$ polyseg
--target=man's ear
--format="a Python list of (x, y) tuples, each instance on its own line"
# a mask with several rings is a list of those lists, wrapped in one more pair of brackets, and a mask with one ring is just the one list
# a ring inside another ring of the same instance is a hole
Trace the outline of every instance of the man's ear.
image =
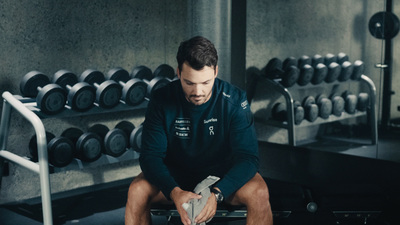
[(218, 64), (215, 69), (215, 74), (214, 78), (217, 77), (218, 73)]

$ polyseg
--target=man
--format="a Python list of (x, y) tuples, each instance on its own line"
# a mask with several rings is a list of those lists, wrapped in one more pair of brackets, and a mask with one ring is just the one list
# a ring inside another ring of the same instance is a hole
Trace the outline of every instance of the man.
[(181, 43), (177, 55), (178, 66), (177, 71), (178, 79), (166, 86), (157, 90), (153, 95), (149, 103), (143, 125), (142, 142), (142, 151), (139, 159), (142, 171), (134, 180), (129, 188), (125, 216), (126, 225), (141, 224), (151, 224), (150, 208), (152, 203), (174, 203), (184, 225), (190, 225), (190, 219), (181, 204), (186, 203), (191, 199), (199, 199), (203, 197), (192, 192), (195, 186), (210, 175), (222, 178), (211, 188), (211, 193), (204, 208), (195, 219), (195, 223), (202, 223), (212, 218), (216, 214), (217, 203), (222, 201), (234, 205), (245, 205), (248, 211), (247, 224), (256, 224), (265, 225), (272, 224), (272, 216), (267, 185), (259, 173), (258, 145), (251, 112), (244, 92), (226, 82), (217, 78), (218, 70), (218, 56), (215, 47), (209, 40), (198, 36)]

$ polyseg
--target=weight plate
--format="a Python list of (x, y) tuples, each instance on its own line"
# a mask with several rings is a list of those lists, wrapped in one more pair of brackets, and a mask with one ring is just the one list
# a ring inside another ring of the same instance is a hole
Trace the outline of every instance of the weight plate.
[(56, 137), (51, 140), (48, 144), (48, 151), (49, 161), (53, 166), (58, 167), (64, 167), (71, 163), (73, 159), (74, 153), (74, 148), (73, 144), (68, 138), (62, 137)]
[(330, 53), (329, 53), (325, 56), (324, 60), (324, 64), (328, 67), (331, 63), (335, 62), (335, 63), (337, 62), (337, 58), (334, 54)]
[(143, 65), (139, 66), (137, 66), (133, 68), (131, 76), (131, 78), (136, 78), (149, 81), (154, 78), (154, 76), (150, 68), (147, 67)]
[(390, 12), (386, 12), (382, 11), (384, 12), (379, 12), (373, 15), (369, 21), (368, 27), (371, 34), (373, 36), (378, 39), (391, 39), (397, 35), (399, 31), (399, 21), (398, 17), (394, 14)]
[(324, 119), (328, 119), (329, 117), (332, 113), (332, 101), (325, 97), (323, 98), (322, 98), (318, 101), (319, 103), (317, 104), (319, 108), (319, 116)]
[(297, 81), (298, 80), (300, 71), (299, 70), (296, 66), (290, 66), (284, 73), (282, 77), (281, 84), (285, 87), (290, 87), (294, 85)]
[(67, 86), (67, 85), (72, 86), (77, 83), (78, 83), (78, 79), (76, 75), (70, 71), (66, 70), (62, 69), (64, 70), (60, 70), (55, 73), (52, 78), (52, 83), (55, 83), (59, 85), (64, 88), (68, 87)]
[(341, 65), (345, 62), (350, 60), (349, 59), (348, 55), (342, 52), (338, 54), (337, 57), (337, 62), (340, 66)]
[(129, 138), (130, 142), (130, 146), (134, 149), (133, 150), (140, 153), (142, 149), (142, 132), (143, 126), (141, 123), (141, 125), (135, 128), (131, 133), (131, 134)]
[(304, 120), (305, 114), (304, 108), (300, 105), (297, 105), (301, 103), (299, 101), (296, 105), (298, 106), (294, 107), (294, 116), (295, 124), (298, 125)]
[(74, 143), (76, 143), (79, 138), (83, 133), (83, 131), (77, 128), (73, 127), (69, 128), (63, 131), (61, 135), (63, 137), (65, 137), (72, 141)]
[(128, 138), (124, 131), (120, 129), (116, 128), (114, 128), (107, 133), (104, 139), (105, 151), (105, 153), (114, 157), (118, 157), (120, 156), (126, 151)]
[(38, 71), (30, 71), (23, 77), (20, 83), (20, 91), (23, 96), (28, 97), (36, 97), (38, 94), (38, 87), (43, 87), (48, 84), (50, 83), (50, 81), (48, 77), (42, 73)]
[(322, 83), (325, 79), (327, 75), (328, 71), (328, 69), (324, 64), (320, 63), (314, 68), (314, 73), (313, 77), (311, 81), (312, 84), (316, 85)]
[(99, 85), (105, 81), (105, 78), (103, 73), (99, 71), (92, 69), (88, 69), (84, 71), (79, 78), (80, 83), (81, 82), (85, 82), (90, 84), (91, 85), (97, 84)]
[(158, 89), (167, 85), (171, 81), (167, 78), (161, 77), (154, 77), (149, 83), (147, 87), (147, 91), (148, 97), (150, 97), (154, 91)]
[(114, 81), (110, 80), (106, 80), (108, 81), (105, 81), (97, 88), (96, 93), (96, 101), (99, 105), (100, 107), (105, 108), (112, 108), (119, 104), (120, 98), (121, 100), (122, 90), (121, 86)]
[(352, 63), (348, 61), (346, 61), (342, 63), (341, 66), (342, 67), (341, 72), (338, 78), (339, 81), (345, 81), (349, 80), (353, 73), (354, 67)]
[(56, 84), (49, 84), (45, 86), (44, 86), (39, 92), (36, 99), (37, 105), (37, 106), (41, 111), (42, 112), (46, 114), (56, 114), (60, 112), (65, 108), (66, 100), (66, 94), (65, 90), (58, 85)]
[(99, 135), (95, 133), (91, 132), (86, 132), (80, 136), (76, 143), (76, 149), (78, 158), (85, 162), (91, 162), (95, 161), (99, 158), (101, 157), (102, 151), (102, 141)]
[(287, 121), (287, 109), (286, 104), (279, 102), (275, 104), (274, 104), (272, 108), (272, 115), (271, 115), (274, 120), (281, 121)]
[(287, 58), (283, 61), (281, 68), (280, 66), (280, 68), (284, 71), (288, 71), (286, 70), (290, 69), (291, 66), (297, 67), (298, 63), (295, 57), (289, 57)]
[(308, 84), (312, 80), (314, 72), (314, 68), (310, 65), (309, 64), (305, 64), (304, 66), (300, 68), (300, 72), (299, 77), (297, 81), (297, 82), (300, 86), (304, 86)]
[(305, 108), (307, 108), (305, 107), (312, 104), (316, 104), (315, 98), (312, 96), (306, 96), (308, 97), (304, 98), (302, 106)]
[(153, 74), (155, 78), (159, 76), (167, 78), (173, 80), (175, 76), (175, 71), (170, 65), (166, 64), (160, 64), (155, 70)]
[(121, 81), (125, 83), (130, 79), (130, 76), (128, 72), (124, 69), (120, 67), (115, 67), (117, 68), (112, 68), (112, 69), (108, 71), (107, 75), (107, 79), (109, 80), (113, 80), (117, 82)]
[(362, 77), (361, 76), (364, 72), (365, 67), (363, 61), (360, 60), (356, 60), (354, 63), (353, 73), (352, 74), (351, 79), (354, 80), (358, 80)]
[(359, 93), (358, 97), (357, 106), (357, 110), (361, 111), (362, 112), (366, 111), (369, 105), (369, 97), (368, 93), (362, 93), (364, 92), (360, 93)]
[(85, 111), (93, 107), (93, 103), (95, 102), (96, 96), (96, 89), (92, 86), (85, 82), (80, 82), (76, 84), (69, 90), (68, 94), (68, 98), (67, 101), (72, 110), (79, 111)]
[(106, 126), (102, 124), (96, 124), (92, 126), (88, 129), (88, 132), (92, 132), (96, 134), (101, 138), (101, 142), (102, 152), (105, 152), (105, 148), (104, 141), (105, 137), (109, 131), (109, 128)]
[(315, 104), (309, 104), (311, 105), (307, 105), (304, 107), (305, 111), (305, 117), (308, 121), (313, 122), (318, 118), (319, 113), (319, 109), (317, 105)]
[(298, 60), (298, 64), (296, 65), (300, 68), (302, 68), (306, 65), (310, 65), (312, 64), (312, 60), (309, 56), (305, 55), (301, 56)]
[[(37, 162), (38, 158), (37, 138), (36, 134), (32, 136), (29, 142), (28, 149), (29, 147), (29, 150), (32, 160)], [(50, 141), (51, 139), (55, 138), (55, 135), (51, 133), (46, 131), (46, 146)], [(47, 145), (46, 148), (47, 150)]]
[(313, 56), (312, 59), (312, 64), (311, 64), (314, 69), (319, 63), (323, 64), (324, 63), (324, 59), (321, 55), (317, 54)]
[(341, 72), (341, 68), (339, 64), (335, 62), (332, 62), (328, 67), (328, 73), (325, 79), (325, 82), (330, 83), (331, 83), (337, 80)]
[(128, 121), (124, 120), (122, 121), (121, 121), (114, 127), (120, 129), (125, 132), (129, 137), (131, 133), (135, 128), (134, 124)]
[(280, 59), (276, 58), (271, 58), (273, 59), (270, 59), (265, 67), (262, 72), (262, 73), (266, 78), (273, 79), (280, 78), (280, 77), (283, 73), (282, 66), (282, 62)]
[(343, 111), (344, 111), (345, 104), (344, 99), (340, 96), (334, 95), (331, 97), (332, 105), (332, 114), (338, 117), (340, 117), (341, 116)]
[(147, 84), (142, 80), (135, 78), (133, 78), (127, 82), (124, 86), (122, 90), (122, 99), (126, 104), (130, 105), (135, 106), (143, 102), (145, 98), (147, 91)]

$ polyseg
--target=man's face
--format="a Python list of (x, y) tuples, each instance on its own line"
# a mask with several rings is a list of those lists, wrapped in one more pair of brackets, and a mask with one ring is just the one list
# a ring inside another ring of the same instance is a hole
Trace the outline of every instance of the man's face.
[(210, 99), (212, 92), (213, 85), (218, 72), (218, 66), (215, 68), (206, 66), (201, 70), (195, 70), (189, 66), (189, 64), (185, 62), (182, 66), (182, 72), (177, 69), (177, 73), (183, 88), (183, 91), (187, 100), (195, 105), (200, 105), (206, 102)]

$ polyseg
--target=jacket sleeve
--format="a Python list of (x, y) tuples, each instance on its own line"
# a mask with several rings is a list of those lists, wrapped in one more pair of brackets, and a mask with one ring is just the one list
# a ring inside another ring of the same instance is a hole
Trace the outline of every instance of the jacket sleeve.
[(167, 199), (170, 199), (170, 193), (174, 187), (178, 186), (178, 185), (170, 173), (164, 162), (166, 156), (167, 146), (167, 137), (164, 126), (165, 120), (165, 116), (163, 110), (155, 100), (150, 100), (147, 108), (145, 120), (143, 124), (142, 137), (142, 150), (140, 154), (139, 160), (142, 171), (147, 180), (161, 190)]
[(251, 179), (256, 174), (259, 169), (258, 147), (258, 143), (255, 129), (253, 116), (245, 96), (245, 94), (241, 99), (241, 105), (234, 110), (232, 115), (229, 132), (229, 140), (232, 151), (233, 159), (233, 165), (224, 177), (220, 180), (216, 186), (218, 187), (226, 198), (239, 189)]

